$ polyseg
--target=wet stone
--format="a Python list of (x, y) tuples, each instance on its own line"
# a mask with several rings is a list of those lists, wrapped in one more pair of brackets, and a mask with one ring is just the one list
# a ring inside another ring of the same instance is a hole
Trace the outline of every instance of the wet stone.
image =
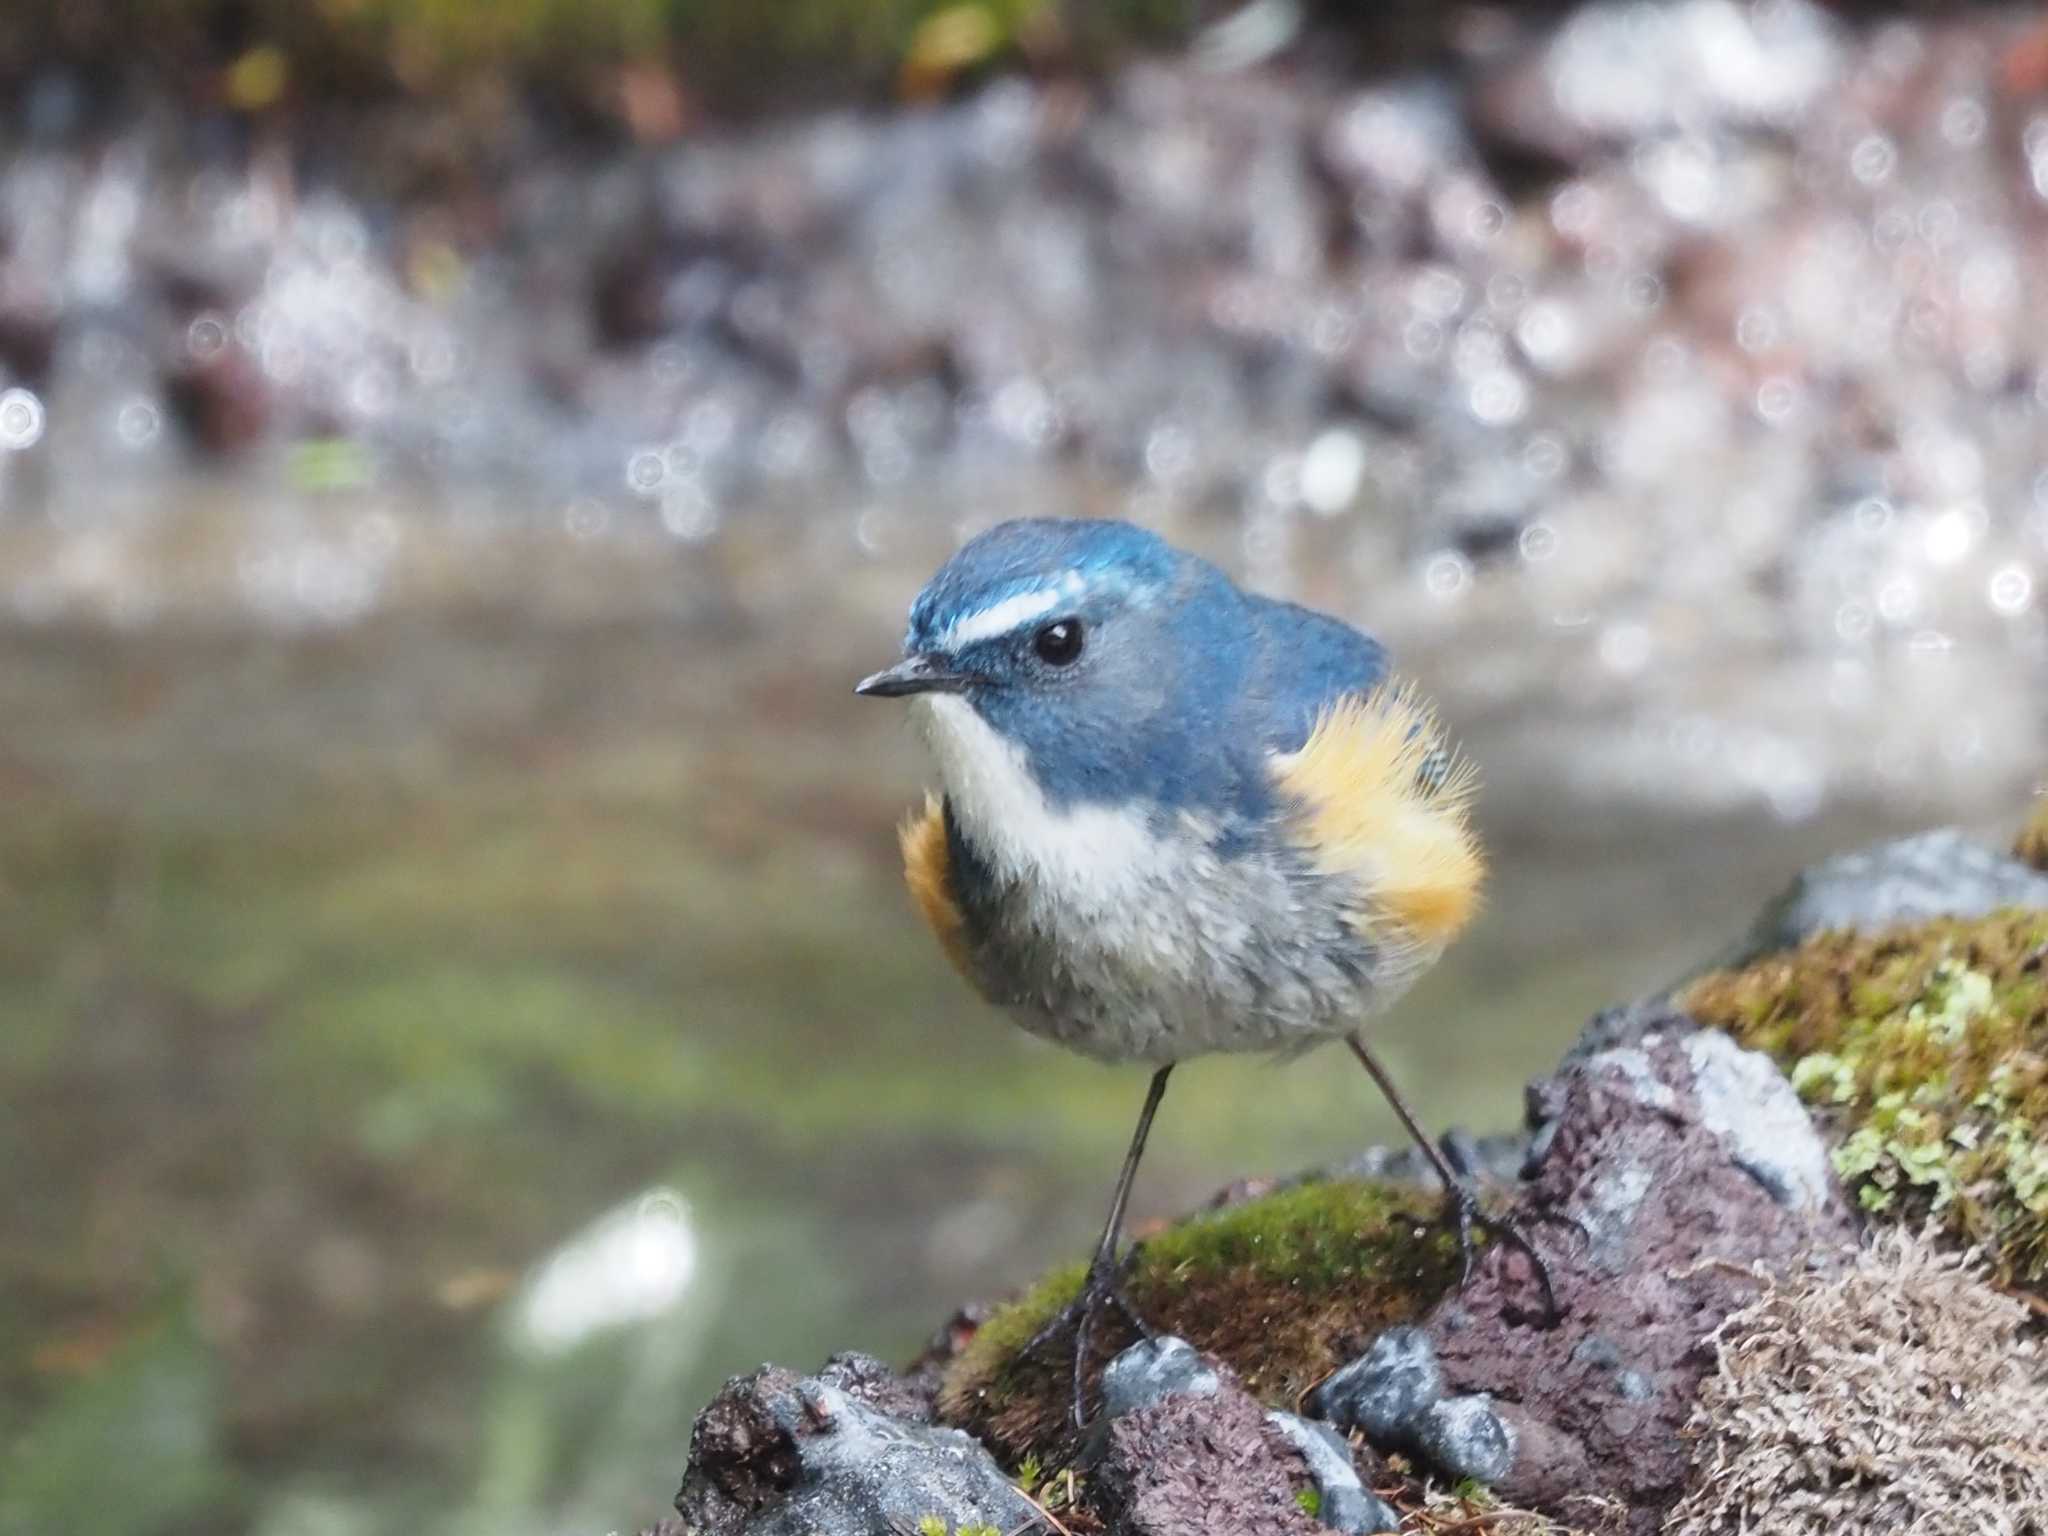
[(1423, 1414), (1444, 1394), (1444, 1382), (1432, 1342), (1419, 1328), (1399, 1327), (1382, 1332), (1360, 1358), (1341, 1368), (1311, 1394), (1308, 1405), (1315, 1415), (1345, 1428), (1356, 1428), (1376, 1445), (1397, 1446), (1409, 1444)]
[(1440, 1399), (1423, 1414), (1415, 1433), (1416, 1446), (1438, 1469), (1453, 1477), (1472, 1479), (1488, 1486), (1507, 1476), (1515, 1460), (1515, 1435), (1485, 1395), (1462, 1395)]
[[(689, 1465), (675, 1505), (690, 1536), (854, 1536), (894, 1528), (914, 1530), (926, 1518), (1011, 1531), (1037, 1519), (1033, 1506), (1012, 1486), (980, 1443), (962, 1432), (921, 1423), (917, 1396), (868, 1356), (837, 1356), (814, 1377), (770, 1365), (731, 1380), (698, 1417), (692, 1433)], [(886, 1403), (909, 1414), (901, 1417), (877, 1405)]]
[(1149, 1406), (1173, 1395), (1211, 1396), (1219, 1390), (1221, 1378), (1184, 1339), (1168, 1336), (1141, 1341), (1122, 1352), (1104, 1368), (1101, 1383), (1101, 1416), (1114, 1419)]

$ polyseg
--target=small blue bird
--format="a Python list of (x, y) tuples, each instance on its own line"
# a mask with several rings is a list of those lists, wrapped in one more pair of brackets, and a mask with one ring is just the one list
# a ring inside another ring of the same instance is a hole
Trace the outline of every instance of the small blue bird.
[(1117, 1290), (1123, 1211), (1173, 1064), (1207, 1052), (1296, 1052), (1341, 1037), (1365, 1066), (1453, 1194), (1469, 1267), (1473, 1226), (1492, 1228), (1529, 1256), (1549, 1297), (1540, 1258), (1513, 1227), (1491, 1220), (1401, 1099), (1358, 1030), (1429, 967), (1475, 912), (1485, 864), (1467, 818), (1476, 776), (1447, 749), (1433, 714), (1412, 691), (1393, 685), (1382, 646), (1335, 618), (1240, 590), (1216, 567), (1136, 527), (1115, 521), (1026, 520), (1003, 523), (965, 544), (914, 600), (901, 662), (859, 683), (862, 696), (915, 696), (944, 788), (902, 830), (908, 887), (947, 954), (979, 992), (1029, 1031), (1103, 1061), (1156, 1067), (1082, 1294), (1034, 1343), (1074, 1328), (1076, 1419), (1091, 1316), (1110, 1303), (1147, 1331)]

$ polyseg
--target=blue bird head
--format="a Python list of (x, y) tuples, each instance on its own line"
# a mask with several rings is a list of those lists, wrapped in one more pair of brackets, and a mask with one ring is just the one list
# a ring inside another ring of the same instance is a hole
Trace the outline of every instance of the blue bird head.
[(970, 541), (937, 573), (912, 604), (902, 662), (859, 683), (861, 695), (957, 698), (1021, 755), (1052, 805), (1144, 803), (1150, 809), (1262, 810), (1267, 780), (1250, 766), (1271, 750), (1299, 746), (1333, 680), (1346, 687), (1373, 680), (1382, 667), (1377, 645), (1334, 619), (1243, 593), (1215, 566), (1129, 524), (1114, 521), (1026, 520), (1003, 523)]
[(902, 663), (863, 681), (856, 691), (868, 696), (958, 695), (998, 734), (1021, 750), (1040, 786), (1055, 803), (1118, 803), (1137, 798), (1177, 800), (1194, 787), (1184, 782), (1193, 742), (1203, 734), (1204, 696), (1231, 689), (1241, 639), (1234, 636), (1238, 594), (1219, 570), (1139, 528), (1111, 521), (1025, 520), (1003, 523), (969, 542), (937, 573), (912, 604)]

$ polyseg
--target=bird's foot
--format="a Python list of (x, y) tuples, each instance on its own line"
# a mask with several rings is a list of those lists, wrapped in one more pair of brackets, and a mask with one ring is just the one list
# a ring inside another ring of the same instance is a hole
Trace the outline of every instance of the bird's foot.
[[(1530, 1264), (1542, 1293), (1545, 1311), (1544, 1326), (1552, 1326), (1562, 1318), (1547, 1264), (1520, 1225), (1509, 1219), (1489, 1214), (1478, 1194), (1486, 1161), (1480, 1143), (1455, 1126), (1438, 1138), (1433, 1159), (1446, 1185), (1455, 1210), (1462, 1261), (1460, 1291), (1469, 1285), (1479, 1249), (1474, 1239), (1475, 1233), (1486, 1235), (1520, 1252)], [(1540, 1213), (1536, 1219), (1573, 1227), (1583, 1233), (1583, 1226), (1569, 1215)]]
[(1488, 1213), (1468, 1176), (1453, 1183), (1450, 1197), (1455, 1211), (1462, 1262), (1460, 1291), (1470, 1284), (1480, 1247), (1474, 1235), (1485, 1235), (1521, 1253), (1531, 1267), (1542, 1295), (1545, 1314), (1544, 1326), (1554, 1326), (1563, 1316), (1546, 1262), (1521, 1225), (1509, 1218)]
[(1017, 1359), (1034, 1355), (1070, 1329), (1073, 1335), (1071, 1419), (1077, 1429), (1087, 1425), (1084, 1401), (1084, 1373), (1095, 1316), (1106, 1308), (1116, 1310), (1143, 1339), (1155, 1339), (1158, 1335), (1124, 1296), (1120, 1282), (1129, 1256), (1121, 1260), (1108, 1250), (1099, 1250), (1091, 1262), (1079, 1293), (1033, 1335), (1018, 1353)]

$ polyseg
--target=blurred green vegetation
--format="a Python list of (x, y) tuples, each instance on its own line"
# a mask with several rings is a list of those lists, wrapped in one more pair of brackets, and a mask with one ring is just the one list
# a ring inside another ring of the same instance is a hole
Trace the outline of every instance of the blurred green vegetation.
[[(232, 1481), (218, 1445), (220, 1383), (216, 1360), (196, 1330), (188, 1310), (181, 1303), (141, 1323), (96, 1372), (68, 1383), (43, 1416), (0, 1457), (0, 1532), (7, 1536), (38, 1536), (54, 1529), (91, 1529), (105, 1536), (153, 1536), (219, 1512), (233, 1497)], [(111, 1445), (121, 1446), (123, 1455), (109, 1456)]]
[(829, 94), (929, 96), (991, 65), (1101, 62), (1125, 50), (1179, 41), (1221, 7), (1203, 0), (496, 0), (74, 0), (60, 8), (12, 6), (0, 13), (0, 77), (20, 77), (59, 59), (113, 70), (130, 81), (154, 76), (232, 107), (262, 108), (306, 94), (386, 90), (429, 95), (486, 81), (615, 109), (622, 68), (646, 71), (679, 91), (685, 116), (701, 108), (743, 112)]

